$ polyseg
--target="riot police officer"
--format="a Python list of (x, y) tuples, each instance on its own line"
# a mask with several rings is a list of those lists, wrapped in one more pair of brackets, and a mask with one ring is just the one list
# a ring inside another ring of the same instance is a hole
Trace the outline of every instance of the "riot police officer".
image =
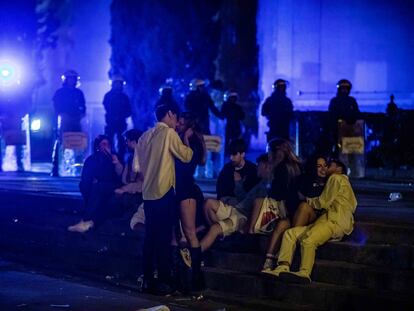
[(293, 107), (292, 102), (286, 95), (286, 90), (288, 83), (286, 80), (281, 79), (277, 79), (273, 85), (273, 92), (270, 97), (267, 98), (262, 107), (261, 114), (268, 119), (268, 123), (269, 131), (266, 133), (268, 142), (274, 138), (277, 137), (288, 139), (290, 138), (289, 132), (291, 119), (293, 118)]
[[(131, 116), (131, 105), (128, 96), (123, 91), (123, 87), (125, 83), (124, 78), (118, 75), (114, 75), (111, 80), (111, 90), (105, 94), (103, 101), (103, 105), (105, 109), (105, 118), (106, 124), (105, 129), (105, 133), (109, 138), (112, 145), (118, 154), (122, 162), (124, 161), (125, 151), (125, 143), (123, 138), (123, 134), (127, 127), (126, 119)], [(114, 144), (115, 136), (117, 140), (117, 144)]]
[(175, 99), (173, 95), (173, 87), (167, 84), (162, 86), (161, 86), (159, 90), (159, 98), (155, 104), (155, 108), (156, 108), (162, 105), (165, 105), (173, 107), (174, 111), (180, 111), (180, 109), (179, 105)]
[(189, 83), (190, 91), (185, 99), (185, 109), (190, 112), (191, 112), (197, 117), (202, 133), (208, 135), (210, 134), (209, 120), (209, 110), (211, 110), (213, 114), (222, 119), (220, 112), (214, 104), (214, 103), (210, 96), (205, 89), (205, 81), (198, 79), (194, 79)]
[[(349, 94), (352, 88), (352, 84), (349, 80), (345, 79), (340, 79), (337, 84), (337, 93), (335, 97), (331, 99), (329, 106), (329, 114), (330, 132), (332, 135), (331, 139), (331, 143), (335, 146), (338, 139), (338, 121), (341, 120), (349, 124), (354, 124), (361, 116), (361, 115), (356, 99)], [(335, 154), (338, 150), (334, 150)]]
[(59, 148), (62, 133), (67, 132), (82, 132), (81, 123), (81, 119), (85, 116), (86, 108), (84, 95), (82, 91), (78, 88), (80, 76), (75, 70), (67, 70), (62, 76), (62, 87), (56, 91), (53, 97), (53, 104), (57, 123), (55, 128), (56, 134), (56, 138), (53, 149), (52, 162), (53, 167), (51, 174), (53, 176), (59, 176)]
[(229, 146), (231, 141), (237, 139), (242, 138), (242, 126), (241, 121), (243, 121), (245, 117), (245, 114), (242, 107), (237, 103), (238, 98), (238, 94), (235, 92), (229, 91), (224, 94), (223, 98), (224, 102), (221, 111), (222, 116), (226, 120), (225, 133), (225, 155), (229, 155)]
[(331, 99), (329, 106), (329, 112), (331, 121), (336, 124), (338, 120), (343, 120), (350, 124), (354, 124), (360, 116), (360, 111), (357, 103), (354, 97), (350, 96), (350, 92), (352, 88), (352, 85), (350, 81), (345, 79), (340, 79), (337, 84), (337, 93), (335, 97)]
[(81, 126), (81, 120), (85, 115), (86, 110), (84, 94), (78, 87), (79, 80), (80, 78), (77, 72), (73, 70), (67, 70), (62, 76), (62, 87), (56, 91), (53, 97), (53, 103), (56, 116), (60, 116), (61, 121), (60, 126), (60, 132), (77, 132), (82, 131)]

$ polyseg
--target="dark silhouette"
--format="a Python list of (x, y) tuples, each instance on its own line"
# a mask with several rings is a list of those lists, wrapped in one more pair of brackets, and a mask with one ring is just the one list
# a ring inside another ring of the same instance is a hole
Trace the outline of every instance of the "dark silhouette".
[(225, 133), (225, 155), (229, 155), (229, 145), (231, 141), (237, 139), (242, 138), (242, 126), (241, 121), (243, 121), (245, 117), (245, 114), (242, 107), (237, 103), (238, 98), (238, 94), (234, 92), (226, 92), (224, 95), (224, 102), (221, 111), (222, 116), (226, 120)]
[[(105, 94), (103, 101), (103, 105), (105, 109), (105, 119), (106, 123), (105, 130), (105, 134), (109, 137), (111, 144), (119, 155), (122, 162), (124, 162), (125, 152), (125, 145), (123, 137), (123, 134), (127, 127), (126, 119), (131, 116), (131, 108), (128, 96), (123, 92), (124, 80), (121, 76), (113, 76), (111, 82), (111, 90)], [(117, 141), (115, 145), (115, 136)]]
[(200, 128), (202, 133), (209, 135), (210, 133), (209, 120), (210, 122), (209, 113), (210, 109), (217, 117), (221, 118), (220, 112), (214, 104), (214, 103), (210, 96), (205, 89), (205, 81), (198, 79), (193, 79), (190, 84), (190, 91), (187, 96), (185, 100), (185, 109), (193, 114), (197, 117)]
[(331, 138), (331, 145), (334, 146), (335, 150), (334, 152), (337, 153), (336, 147), (338, 138), (338, 121), (341, 120), (349, 124), (354, 124), (361, 116), (361, 115), (356, 99), (349, 94), (352, 88), (352, 85), (350, 81), (345, 79), (340, 79), (337, 84), (337, 93), (335, 97), (331, 99), (329, 106), (329, 130), (332, 135)]
[(268, 119), (268, 123), (269, 131), (266, 133), (268, 142), (277, 137), (280, 138), (289, 139), (290, 137), (289, 133), (290, 123), (293, 116), (293, 107), (292, 102), (286, 95), (287, 80), (279, 79), (274, 82), (273, 87), (274, 90), (271, 96), (267, 98), (264, 104), (263, 103), (261, 114)]

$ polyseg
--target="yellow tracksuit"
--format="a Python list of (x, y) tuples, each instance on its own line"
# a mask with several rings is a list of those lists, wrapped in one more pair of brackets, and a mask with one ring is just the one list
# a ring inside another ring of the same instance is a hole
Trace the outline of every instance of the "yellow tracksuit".
[(287, 262), (290, 266), (296, 246), (296, 243), (299, 239), (301, 246), (301, 262), (300, 271), (306, 275), (310, 276), (314, 264), (316, 248), (331, 239), (341, 239), (344, 234), (348, 235), (352, 232), (354, 223), (353, 214), (356, 208), (357, 202), (353, 191), (347, 176), (342, 174), (332, 174), (329, 178), (322, 193), (319, 197), (306, 199), (308, 203), (312, 208), (326, 210), (326, 212), (321, 216), (312, 225), (291, 228), (285, 232), (283, 238), (278, 260), (278, 262)]

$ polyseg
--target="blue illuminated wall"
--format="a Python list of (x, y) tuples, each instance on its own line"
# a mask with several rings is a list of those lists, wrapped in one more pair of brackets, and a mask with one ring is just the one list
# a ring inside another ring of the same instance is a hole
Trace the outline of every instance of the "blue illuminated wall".
[[(271, 85), (276, 78), (281, 77), (290, 81), (288, 95), (293, 101), (296, 110), (327, 110), (329, 99), (335, 95), (335, 83), (343, 77), (352, 81), (354, 87), (352, 91), (358, 102), (362, 111), (373, 111), (384, 112), (391, 93), (395, 94), (397, 104), (404, 109), (414, 109), (414, 87), (410, 77), (414, 71), (414, 37), (412, 33), (414, 26), (414, 1), (398, 0), (394, 1), (374, 0), (355, 1), (303, 0), (260, 0), (257, 19), (258, 33), (260, 77), (259, 88), (262, 100), (271, 93)], [(264, 142), (265, 121), (261, 119), (259, 140)]]

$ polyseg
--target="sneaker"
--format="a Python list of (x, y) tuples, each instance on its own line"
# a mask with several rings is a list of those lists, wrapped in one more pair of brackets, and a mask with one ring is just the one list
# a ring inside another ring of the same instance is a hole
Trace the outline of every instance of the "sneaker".
[(158, 305), (160, 306), (150, 307), (152, 308), (140, 309), (136, 311), (170, 311), (170, 310), (167, 306), (163, 305)]
[(83, 233), (87, 231), (93, 227), (93, 225), (94, 225), (92, 221), (80, 221), (78, 224), (74, 225), (68, 227), (68, 231), (73, 232)]
[(311, 282), (311, 280), (310, 275), (303, 271), (293, 272), (287, 271), (285, 272), (281, 272), (279, 276), (282, 280), (288, 282), (288, 283), (303, 284), (310, 284)]
[(183, 261), (188, 268), (191, 268), (191, 264), (192, 264), (190, 252), (188, 248), (183, 248), (181, 249), (180, 250), (180, 254), (182, 258)]
[(289, 272), (289, 266), (285, 265), (280, 265), (275, 268), (276, 269), (270, 270), (262, 270), (261, 272), (269, 276), (275, 277), (279, 277), (280, 273), (287, 272)]
[(266, 258), (264, 263), (263, 266), (262, 271), (270, 271), (274, 269), (276, 264), (275, 263), (275, 259), (273, 258)]

